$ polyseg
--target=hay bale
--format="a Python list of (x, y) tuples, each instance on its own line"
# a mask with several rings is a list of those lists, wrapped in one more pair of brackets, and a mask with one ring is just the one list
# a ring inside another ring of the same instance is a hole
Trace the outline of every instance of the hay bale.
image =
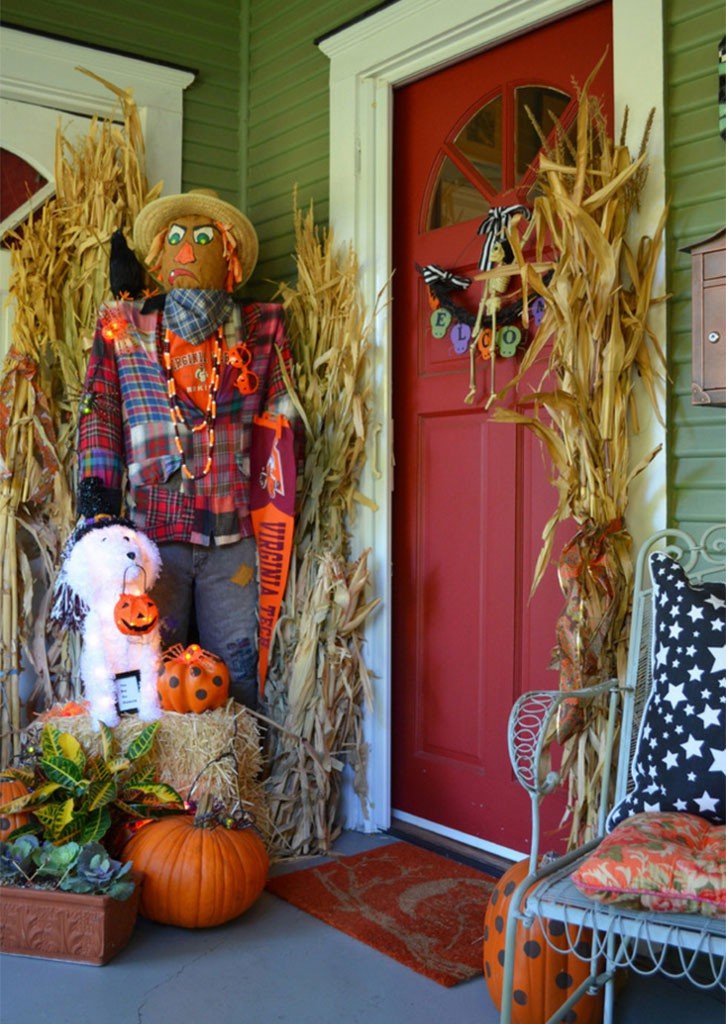
[[(263, 766), (258, 727), (254, 717), (242, 706), (230, 699), (225, 706), (202, 714), (185, 714), (163, 711), (152, 754), (160, 780), (173, 786), (183, 797), (198, 802), (206, 793), (222, 801), (231, 811), (238, 804), (251, 814), (268, 848), (272, 846), (273, 827), (260, 777)], [(100, 753), (100, 734), (94, 731), (89, 714), (62, 715), (63, 705), (58, 705), (42, 715), (28, 727), (27, 734), (32, 741), (49, 721), (62, 731), (71, 733), (89, 754)], [(114, 732), (121, 749), (126, 749), (146, 725), (134, 714), (123, 716)]]

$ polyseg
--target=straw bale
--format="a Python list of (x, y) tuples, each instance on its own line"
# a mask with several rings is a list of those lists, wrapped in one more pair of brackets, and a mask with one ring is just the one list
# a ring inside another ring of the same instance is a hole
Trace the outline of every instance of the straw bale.
[[(170, 784), (187, 800), (198, 802), (206, 794), (222, 801), (230, 811), (239, 806), (251, 815), (266, 844), (271, 848), (274, 831), (261, 778), (263, 767), (259, 729), (254, 717), (242, 706), (230, 699), (225, 706), (199, 714), (181, 714), (169, 711), (163, 712), (152, 753), (160, 781)], [(55, 717), (52, 709), (31, 724), (26, 732), (29, 739), (36, 737), (47, 721), (76, 737), (89, 754), (101, 753), (100, 734), (93, 729), (92, 720), (88, 714), (60, 716), (60, 706)], [(114, 734), (121, 749), (126, 749), (146, 725), (134, 714), (122, 715)]]

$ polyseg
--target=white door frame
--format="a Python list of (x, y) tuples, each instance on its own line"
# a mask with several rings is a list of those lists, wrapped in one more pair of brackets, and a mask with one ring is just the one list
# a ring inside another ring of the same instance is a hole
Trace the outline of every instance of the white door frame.
[[(393, 88), (537, 26), (590, 5), (580, 0), (400, 0), (392, 5), (324, 39), (319, 46), (330, 59), (330, 221), (338, 240), (352, 241), (361, 262), (361, 287), (369, 310), (376, 309), (377, 297), (385, 291), (391, 276), (391, 175)], [(361, 507), (355, 527), (353, 550), (372, 548), (373, 587), (384, 603), (366, 631), (365, 659), (375, 676), (375, 706), (366, 720), (367, 738), (371, 746), (368, 774), (371, 814), (366, 820), (348, 790), (345, 808), (347, 826), (373, 832), (390, 826), (391, 734), (391, 543), (391, 493), (393, 485), (393, 425), (391, 415), (391, 309), (379, 301), (375, 318), (375, 344), (372, 352), (375, 423), (362, 490), (378, 504), (377, 513)], [(648, 149), (651, 169), (640, 212), (632, 227), (633, 237), (652, 232), (665, 202), (664, 149), (663, 23), (662, 0), (613, 0), (615, 112), (618, 126), (626, 105), (630, 111), (630, 149), (637, 149), (650, 107), (657, 109)], [(660, 455), (632, 495), (629, 526), (637, 542), (665, 523), (665, 456)], [(665, 440), (663, 428), (645, 407), (641, 433), (634, 444), (633, 458)], [(665, 346), (665, 310), (660, 305), (652, 318), (654, 329)], [(663, 254), (655, 294), (665, 292), (665, 258)]]

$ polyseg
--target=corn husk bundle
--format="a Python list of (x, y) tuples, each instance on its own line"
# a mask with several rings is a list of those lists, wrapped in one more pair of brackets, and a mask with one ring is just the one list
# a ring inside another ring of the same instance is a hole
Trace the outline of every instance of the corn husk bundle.
[(0, 760), (3, 765), (18, 748), (21, 711), (18, 682), (23, 652), (38, 677), (33, 702), (71, 695), (76, 651), (68, 637), (49, 630), (48, 621), (52, 584), (61, 549), (75, 521), (74, 504), (78, 402), (83, 387), (89, 342), (99, 305), (108, 295), (108, 259), (111, 234), (118, 228), (128, 231), (141, 207), (159, 193), (161, 186), (148, 191), (144, 173), (144, 148), (138, 112), (129, 93), (103, 81), (120, 99), (123, 125), (93, 118), (86, 138), (71, 144), (58, 128), (55, 165), (56, 196), (12, 238), (12, 267), (10, 291), (16, 306), (12, 344), (0, 378), (0, 562), (1, 622)]
[(371, 683), (361, 652), (363, 623), (379, 601), (365, 598), (369, 586), (368, 551), (350, 560), (349, 524), (359, 501), (366, 501), (357, 488), (364, 462), (369, 416), (370, 388), (367, 363), (369, 329), (359, 295), (357, 259), (350, 247), (336, 254), (331, 233), (317, 231), (311, 211), (305, 216), (295, 211), (297, 287), (281, 286), (294, 362), (290, 391), (304, 429), (306, 449), (290, 577), (275, 637), (266, 692), (270, 773), (266, 787), (282, 856), (327, 853), (340, 831), (340, 798), (344, 765), (353, 769), (355, 790), (366, 808), (366, 747), (362, 731), (363, 709), (371, 704)]
[[(272, 827), (260, 778), (262, 766), (259, 731), (256, 721), (242, 706), (230, 700), (225, 706), (201, 714), (164, 712), (155, 738), (152, 756), (159, 780), (173, 786), (185, 800), (199, 801), (207, 795), (219, 800), (231, 811), (238, 807), (250, 813), (267, 846), (271, 846)], [(36, 719), (26, 730), (27, 740), (32, 743), (48, 720), (62, 731), (71, 733), (91, 756), (100, 752), (100, 733), (94, 731), (89, 714), (62, 717), (63, 707), (59, 706), (55, 715), (53, 708)], [(135, 715), (123, 715), (114, 733), (120, 749), (125, 750), (146, 725)]]
[[(516, 229), (509, 233), (524, 291), (524, 318), (526, 324), (528, 292), (534, 291), (544, 299), (546, 310), (539, 329), (510, 387), (521, 386), (537, 360), (545, 357), (548, 368), (537, 391), (525, 396), (535, 407), (532, 415), (497, 407), (494, 420), (524, 425), (538, 437), (549, 455), (558, 505), (545, 527), (532, 590), (538, 585), (550, 560), (557, 526), (572, 519), (576, 531), (559, 558), (558, 575), (567, 604), (558, 622), (554, 662), (559, 669), (561, 689), (574, 690), (615, 676), (624, 680), (632, 589), (631, 538), (623, 525), (631, 482), (657, 454), (658, 448), (632, 468), (630, 464), (630, 432), (639, 430), (632, 389), (638, 375), (657, 413), (656, 378), (665, 360), (647, 320), (651, 305), (663, 300), (652, 295), (665, 218), (665, 210), (652, 239), (644, 237), (634, 251), (625, 240), (626, 228), (645, 180), (647, 128), (638, 157), (632, 157), (625, 143), (625, 123), (617, 145), (608, 135), (599, 101), (588, 94), (590, 77), (580, 94), (574, 145), (560, 129), (554, 145), (546, 149), (539, 168), (540, 195), (535, 201), (532, 220), (523, 238)], [(570, 841), (575, 844), (594, 835), (600, 789), (612, 781), (602, 779), (606, 709), (603, 703), (583, 714), (566, 704), (559, 721), (559, 740), (564, 741), (563, 770), (569, 782)], [(542, 260), (545, 244), (554, 249), (553, 274), (545, 285)], [(536, 269), (524, 254), (525, 238), (532, 233), (536, 241)]]

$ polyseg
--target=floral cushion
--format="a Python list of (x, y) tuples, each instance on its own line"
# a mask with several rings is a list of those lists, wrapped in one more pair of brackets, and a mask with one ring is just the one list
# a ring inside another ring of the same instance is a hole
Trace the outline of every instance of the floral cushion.
[(599, 901), (664, 912), (699, 913), (709, 916), (726, 915), (726, 826), (710, 824), (699, 816), (675, 812), (636, 814), (616, 827), (573, 874), (572, 879), (577, 888), (591, 898)]
[(631, 771), (634, 787), (612, 810), (607, 821), (608, 832), (631, 815), (647, 812), (681, 811), (702, 816), (715, 824), (725, 822), (726, 756), (724, 737), (726, 694), (726, 586), (722, 583), (709, 582), (698, 585), (690, 581), (680, 564), (662, 552), (651, 554), (650, 565), (653, 587), (653, 682), (641, 720)]

